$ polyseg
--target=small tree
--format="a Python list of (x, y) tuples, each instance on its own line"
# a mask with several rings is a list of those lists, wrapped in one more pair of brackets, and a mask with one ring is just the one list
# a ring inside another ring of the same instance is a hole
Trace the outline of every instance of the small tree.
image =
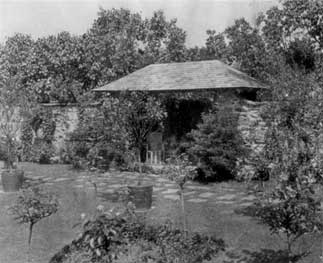
[(85, 158), (89, 161), (90, 166), (96, 166), (101, 162), (115, 161), (119, 164), (125, 161), (126, 157), (126, 153), (133, 149), (136, 151), (136, 156), (140, 163), (144, 160), (144, 156), (147, 138), (150, 132), (162, 125), (162, 121), (166, 115), (166, 112), (162, 106), (160, 101), (145, 92), (125, 92), (111, 96), (102, 97), (100, 102), (96, 97), (97, 107), (90, 110), (88, 108), (90, 102), (85, 101), (85, 107), (81, 115), (80, 122), (78, 126), (78, 130), (71, 134), (71, 142), (80, 147), (75, 147), (75, 152)]
[(281, 130), (274, 133), (273, 134), (277, 143), (275, 151), (279, 152), (274, 168), (271, 170), (272, 178), (276, 178), (277, 182), (277, 186), (270, 195), (268, 199), (261, 203), (261, 207), (258, 214), (262, 222), (269, 226), (272, 234), (276, 234), (282, 236), (286, 244), (286, 248), (289, 260), (291, 260), (293, 253), (293, 245), (299, 238), (307, 234), (322, 230), (322, 225), (319, 215), (320, 202), (315, 197), (314, 187), (318, 180), (318, 175), (321, 174), (321, 160), (318, 162), (319, 155), (315, 146), (311, 144), (311, 137), (303, 130), (300, 131), (295, 125), (293, 131), (284, 129), (280, 126)]
[(144, 158), (143, 159), (143, 154), (145, 150), (148, 135), (155, 129), (162, 126), (162, 122), (166, 115), (167, 114), (160, 101), (156, 98), (144, 92), (132, 92), (132, 93), (124, 95), (122, 103), (122, 107), (126, 110), (125, 113), (125, 127), (129, 135), (130, 146), (137, 149), (139, 157), (139, 161), (142, 162)]
[(44, 218), (48, 217), (57, 212), (58, 208), (58, 203), (54, 196), (48, 193), (46, 193), (37, 188), (30, 188), (22, 191), (15, 204), (9, 208), (10, 212), (13, 214), (14, 218), (18, 223), (27, 224), (29, 225), (28, 244), (28, 262), (29, 260), (29, 254), (30, 250), (33, 231), (34, 225)]
[(168, 165), (166, 170), (167, 176), (170, 180), (174, 181), (178, 185), (181, 205), (182, 217), (182, 222), (183, 228), (185, 235), (186, 235), (188, 231), (186, 215), (184, 195), (184, 188), (185, 184), (189, 179), (193, 179), (196, 175), (196, 167), (192, 165), (192, 164), (189, 160), (187, 155), (185, 154), (180, 154), (182, 155), (170, 157), (167, 161), (168, 161)]
[(286, 67), (281, 73), (272, 80), (273, 84), (271, 94), (273, 102), (267, 112), (268, 127), (265, 149), (262, 161), (264, 165), (272, 164), (269, 173), (272, 181), (276, 183), (276, 187), (267, 199), (261, 201), (261, 206), (258, 215), (262, 221), (270, 227), (271, 233), (283, 236), (290, 263), (293, 256), (293, 245), (302, 236), (322, 230), (322, 224), (319, 217), (319, 201), (316, 197), (315, 189), (322, 181), (322, 153), (320, 147), (322, 128), (322, 96), (321, 81), (316, 74), (305, 74), (301, 71), (296, 71)]
[[(258, 212), (258, 215), (263, 223), (269, 226), (272, 234), (275, 234), (282, 238), (286, 245), (287, 256), (290, 263), (294, 255), (293, 250), (293, 246), (299, 238), (307, 234), (322, 230), (322, 224), (320, 218), (318, 217), (319, 205), (311, 196), (301, 194), (298, 198), (290, 196), (286, 198), (279, 197), (278, 195), (283, 195), (290, 190), (285, 189), (282, 191), (276, 191), (272, 199), (263, 205)], [(295, 255), (295, 256), (305, 256), (310, 251), (307, 251), (300, 255)]]
[(109, 114), (113, 121), (112, 125), (118, 127), (113, 131), (119, 134), (123, 130), (126, 134), (122, 143), (127, 144), (127, 148), (131, 149), (135, 149), (139, 162), (139, 168), (141, 173), (141, 164), (144, 160), (144, 156), (148, 135), (155, 129), (162, 127), (163, 121), (167, 114), (161, 103), (161, 101), (145, 92), (125, 92), (117, 95), (119, 97), (109, 97), (104, 99), (103, 103), (103, 107), (110, 109)]

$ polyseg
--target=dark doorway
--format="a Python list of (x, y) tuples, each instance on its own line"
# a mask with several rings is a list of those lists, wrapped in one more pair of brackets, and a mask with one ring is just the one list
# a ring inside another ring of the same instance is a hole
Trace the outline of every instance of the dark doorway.
[(165, 123), (164, 136), (165, 138), (169, 138), (173, 137), (178, 142), (189, 132), (193, 129), (197, 128), (197, 124), (201, 121), (201, 117), (202, 113), (208, 110), (211, 104), (208, 102), (197, 100), (182, 100), (172, 99), (167, 102), (166, 107), (168, 115), (167, 119)]

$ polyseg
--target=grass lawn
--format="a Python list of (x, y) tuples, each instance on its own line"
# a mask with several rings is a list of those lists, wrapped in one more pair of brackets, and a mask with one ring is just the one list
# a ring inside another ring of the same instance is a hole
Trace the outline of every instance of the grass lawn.
[[(212, 191), (214, 195), (210, 197), (203, 203), (186, 202), (188, 222), (190, 230), (208, 233), (214, 233), (219, 238), (223, 238), (227, 245), (227, 252), (223, 254), (213, 262), (279, 263), (279, 250), (284, 249), (284, 244), (280, 239), (269, 234), (268, 228), (258, 223), (254, 218), (245, 215), (241, 212), (248, 203), (252, 204), (252, 199), (246, 195), (246, 184), (231, 182), (207, 185), (208, 191)], [(96, 198), (93, 186), (84, 179), (88, 174), (72, 170), (67, 165), (40, 165), (23, 163), (21, 167), (25, 170), (27, 177), (33, 178), (36, 182), (40, 182), (43, 187), (57, 194), (60, 204), (59, 211), (54, 215), (41, 221), (35, 226), (31, 254), (32, 262), (39, 263), (47, 262), (53, 254), (70, 241), (81, 231), (79, 227), (72, 228), (80, 219), (81, 213), (92, 214), (98, 204), (102, 204), (107, 208), (117, 205), (111, 201)], [(26, 226), (17, 224), (8, 213), (6, 208), (15, 201), (18, 193), (0, 193), (0, 204), (1, 208), (0, 219), (0, 263), (25, 263), (27, 256), (27, 231)], [(157, 191), (154, 195), (153, 208), (147, 215), (147, 222), (157, 224), (169, 219), (179, 224), (180, 218), (178, 201), (167, 199), (162, 193)], [(308, 247), (312, 247), (310, 255), (298, 262), (305, 263), (319, 263), (322, 245), (322, 236), (304, 237), (296, 246), (296, 251), (301, 252)], [(111, 181), (124, 180), (120, 174), (116, 178), (104, 178), (107, 182)]]

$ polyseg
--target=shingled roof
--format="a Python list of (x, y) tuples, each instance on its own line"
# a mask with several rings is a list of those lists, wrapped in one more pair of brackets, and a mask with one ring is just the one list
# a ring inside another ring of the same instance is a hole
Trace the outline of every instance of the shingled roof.
[(256, 80), (218, 60), (209, 60), (207, 61), (190, 62), (159, 64), (152, 64), (136, 71), (124, 77), (99, 88), (94, 89), (94, 91), (108, 92), (119, 91), (182, 91), (205, 90), (219, 89), (236, 88), (247, 88), (258, 89), (265, 88), (265, 86)]

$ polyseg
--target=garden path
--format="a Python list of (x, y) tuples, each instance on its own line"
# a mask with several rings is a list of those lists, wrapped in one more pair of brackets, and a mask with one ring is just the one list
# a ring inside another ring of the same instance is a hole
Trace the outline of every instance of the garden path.
[[(31, 172), (27, 172), (27, 178), (34, 183), (38, 182), (40, 184), (46, 186), (51, 186), (68, 185), (72, 188), (79, 189), (87, 188), (96, 186), (98, 195), (102, 201), (117, 201), (123, 189), (128, 185), (135, 185), (138, 181), (139, 174), (130, 172), (119, 172), (116, 171), (97, 174), (82, 172), (75, 174), (71, 177), (65, 174), (58, 175), (55, 177), (43, 175), (34, 176)], [(212, 183), (203, 185), (192, 181), (190, 181), (185, 184), (185, 189), (184, 193), (186, 202), (193, 204), (202, 204), (209, 203), (219, 205), (235, 204), (238, 206), (247, 206), (252, 205), (256, 197), (243, 191), (238, 191), (229, 184), (223, 184), (221, 190)], [(161, 198), (173, 201), (179, 200), (178, 188), (176, 184), (161, 175), (151, 174), (145, 174), (143, 181), (151, 183), (153, 186), (153, 208), (156, 200)]]

